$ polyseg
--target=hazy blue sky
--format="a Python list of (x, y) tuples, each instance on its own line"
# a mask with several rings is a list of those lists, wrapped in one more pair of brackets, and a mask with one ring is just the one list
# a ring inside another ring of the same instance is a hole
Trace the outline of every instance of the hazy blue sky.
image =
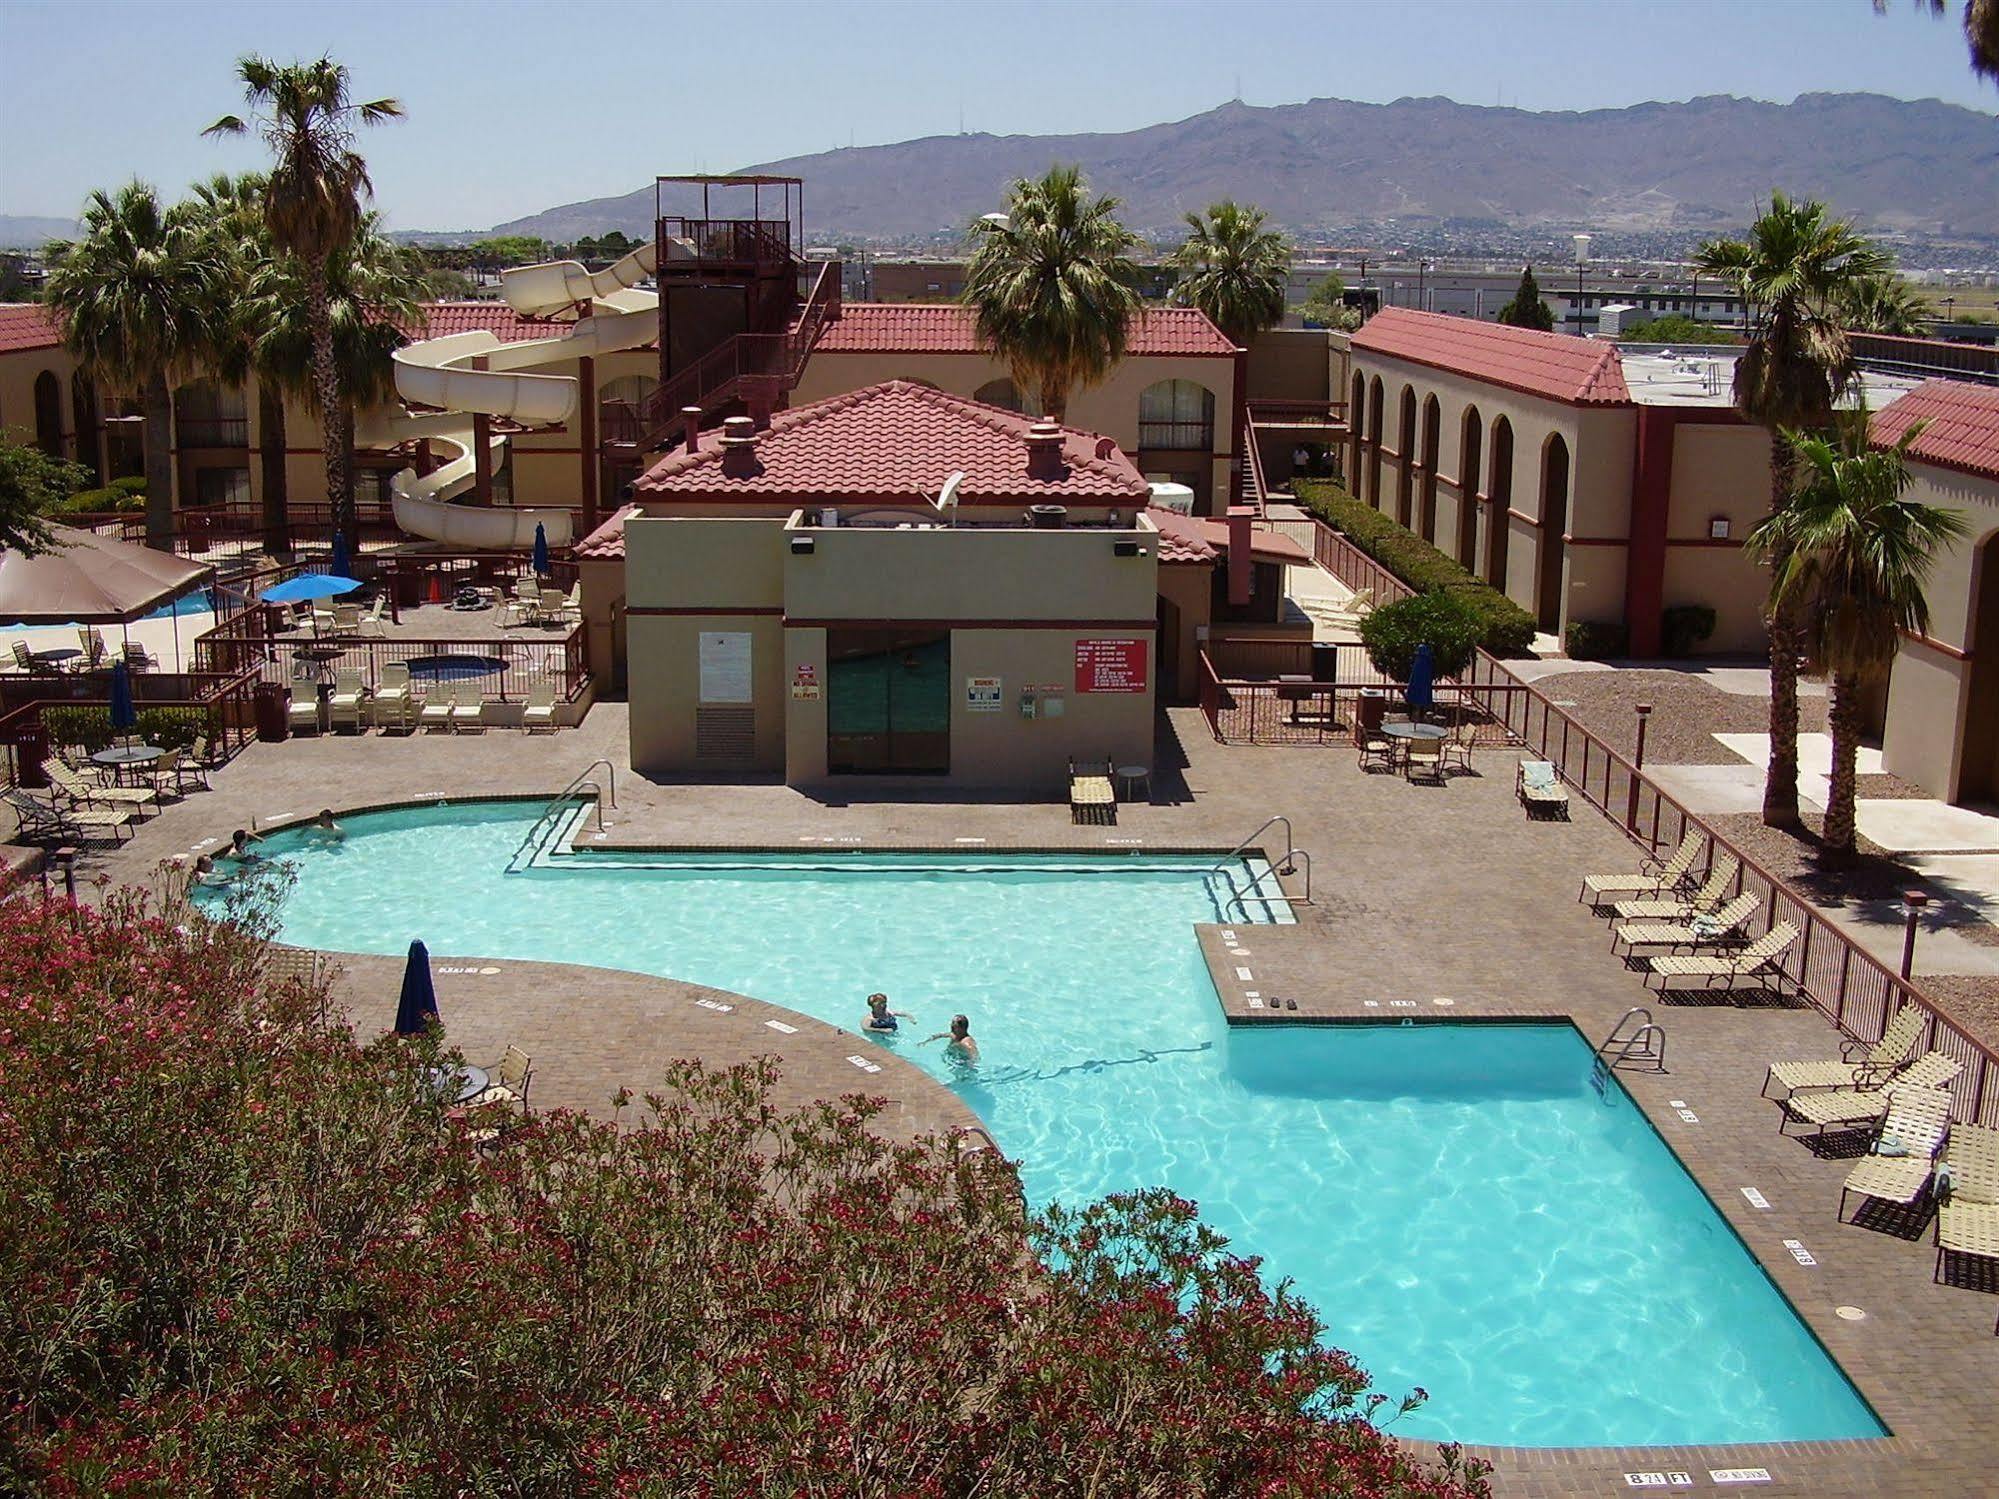
[(1784, 100), (1806, 91), (1868, 90), (1906, 97), (1939, 97), (1993, 113), (1999, 94), (1971, 76), (1956, 18), (1937, 22), (1902, 0), (1878, 18), (1866, 0), (1433, 0), (1420, 4), (1197, 0), (1192, 3), (891, 3), (887, 0), (742, 5), (428, 0), (184, 4), (167, 0), (0, 0), (0, 212), (73, 216), (86, 190), (138, 175), (175, 190), (201, 174), (256, 162), (254, 144), (203, 141), (198, 131), (240, 103), (231, 64), (245, 50), (286, 59), (329, 52), (353, 68), (359, 97), (398, 96), (410, 119), (366, 134), (380, 203), (398, 228), (475, 228), (572, 200), (631, 191), (659, 172), (718, 171), (839, 145), (885, 143), (959, 128), (1004, 134), (1122, 130), (1199, 113), (1237, 93), (1253, 105), (1334, 96), (1380, 102), (1415, 94), (1541, 109), (1582, 109), (1721, 92)]

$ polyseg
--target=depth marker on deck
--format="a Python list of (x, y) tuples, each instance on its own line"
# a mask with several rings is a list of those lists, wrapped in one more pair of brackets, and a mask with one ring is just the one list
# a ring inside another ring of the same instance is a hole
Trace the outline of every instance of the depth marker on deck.
[(1767, 1210), (1771, 1207), (1766, 1197), (1757, 1189), (1753, 1187), (1741, 1187), (1740, 1192), (1751, 1205), (1760, 1210)]
[(764, 1024), (766, 1027), (785, 1034), (795, 1034), (798, 1028), (779, 1020), (765, 1020)]
[(1815, 1266), (1818, 1262), (1802, 1242), (1794, 1239), (1786, 1239), (1781, 1242), (1796, 1262), (1802, 1266)]
[(1238, 965), (1235, 969), (1235, 975), (1238, 980), (1246, 983), (1253, 980), (1253, 972), (1250, 968)]

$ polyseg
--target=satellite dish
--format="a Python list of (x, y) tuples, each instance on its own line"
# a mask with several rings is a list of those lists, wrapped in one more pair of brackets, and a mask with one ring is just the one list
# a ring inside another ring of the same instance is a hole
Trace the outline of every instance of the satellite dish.
[(935, 507), (942, 512), (949, 512), (955, 526), (955, 513), (958, 502), (959, 491), (966, 476), (963, 471), (954, 471), (945, 480), (934, 502)]
[(981, 216), (980, 222), (1002, 229), (1010, 228), (1010, 217), (1004, 212), (993, 212)]

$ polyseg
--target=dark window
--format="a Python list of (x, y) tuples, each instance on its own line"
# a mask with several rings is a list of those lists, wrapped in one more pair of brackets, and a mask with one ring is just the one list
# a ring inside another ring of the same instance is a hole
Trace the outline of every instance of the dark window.
[(1141, 393), (1140, 407), (1139, 446), (1143, 449), (1213, 452), (1215, 395), (1205, 387), (1191, 380), (1170, 380), (1153, 385)]
[(827, 697), (828, 769), (834, 773), (947, 773), (950, 767), (950, 642), (949, 633), (831, 629), (827, 635)]

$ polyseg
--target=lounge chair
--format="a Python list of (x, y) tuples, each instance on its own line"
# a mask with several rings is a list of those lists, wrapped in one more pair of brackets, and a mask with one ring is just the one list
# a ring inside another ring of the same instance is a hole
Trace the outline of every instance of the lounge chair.
[(1107, 758), (1101, 775), (1093, 769), (1079, 770), (1072, 756), (1068, 761), (1069, 803), (1073, 823), (1114, 825), (1117, 817), (1112, 764)]
[(459, 685), (450, 710), (450, 722), (454, 733), (464, 729), (478, 731), (483, 729), (483, 715), (484, 703), (483, 692), (478, 686), (467, 683)]
[(488, 1086), (467, 1102), (472, 1105), (503, 1103), (515, 1105), (525, 1111), (534, 1068), (532, 1059), (517, 1046), (509, 1044), (500, 1060), (486, 1068), (490, 1079)]
[(288, 726), (292, 733), (308, 732), (317, 733), (321, 731), (320, 701), (316, 681), (309, 684), (295, 683), (291, 692), (288, 708)]
[(156, 663), (142, 644), (127, 640), (121, 648), (120, 658), (131, 672), (146, 672), (154, 669)]
[(50, 847), (89, 841), (100, 841), (108, 832), (115, 842), (128, 835), (135, 815), (130, 807), (82, 804), (60, 807), (19, 791), (8, 791), (4, 796), (16, 814), (17, 830), (13, 836), (21, 842)]
[(1747, 940), (1743, 930), (1761, 905), (1760, 897), (1745, 891), (1711, 913), (1692, 917), (1683, 922), (1629, 922), (1613, 930), (1612, 945), (1613, 953), (1621, 946), (1628, 953), (1640, 947), (1664, 947), (1670, 949), (1720, 949), (1742, 944)]
[(156, 791), (148, 787), (100, 785), (89, 782), (59, 761), (44, 761), (44, 771), (55, 790), (76, 805), (121, 806), (129, 808), (142, 808), (157, 804), (159, 799)]
[(21, 639), (14, 639), (11, 643), (11, 652), (17, 667), (26, 673), (41, 673), (44, 669), (43, 664), (36, 659), (28, 643)]
[(1869, 1048), (1856, 1041), (1843, 1042), (1841, 1060), (1799, 1060), (1771, 1064), (1761, 1093), (1767, 1098), (1773, 1080), (1789, 1093), (1820, 1088), (1870, 1086), (1887, 1078), (1914, 1058), (1929, 1017), (1917, 1006), (1905, 1005), (1887, 1026), (1881, 1039)]
[(368, 702), (369, 716), (379, 727), (393, 725), (407, 729), (412, 721), (414, 701), (409, 669), (406, 662), (393, 661), (383, 664), (375, 690)]
[(418, 714), (418, 724), (423, 727), (440, 726), (447, 729), (451, 727), (453, 710), (456, 704), (457, 684), (438, 684), (425, 696)]
[(387, 624), (385, 619), (386, 595), (377, 595), (365, 613), (361, 614), (358, 621), (358, 631), (359, 635), (385, 638), (387, 634)]
[(1516, 774), (1516, 794), (1530, 817), (1539, 816), (1558, 817), (1566, 821), (1569, 816), (1569, 798), (1566, 789), (1562, 786), (1552, 762), (1523, 760), (1519, 762)]
[(101, 632), (94, 627), (80, 626), (77, 631), (87, 666), (93, 668), (101, 664), (107, 656), (107, 647)]
[(1663, 862), (1650, 857), (1643, 861), (1640, 873), (1589, 875), (1584, 878), (1579, 899), (1599, 908), (1612, 900), (1660, 896), (1680, 889), (1689, 884), (1705, 840), (1703, 832), (1689, 828), (1672, 855)]
[(333, 693), (328, 700), (328, 719), (330, 728), (337, 729), (344, 723), (352, 725), (357, 732), (361, 731), (363, 710), (367, 695), (361, 674), (358, 670), (342, 669), (336, 673)]
[(1845, 1180), (1835, 1216), (1844, 1222), (1847, 1197), (1854, 1195), (1906, 1205), (1913, 1203), (1930, 1183), (1934, 1157), (1950, 1127), (1951, 1095), (1941, 1088), (1891, 1087), (1888, 1113), (1867, 1157), (1856, 1165)]
[(1863, 1127), (1882, 1117), (1894, 1091), (1909, 1088), (1945, 1089), (1963, 1068), (1961, 1063), (1941, 1052), (1930, 1051), (1887, 1080), (1872, 1086), (1832, 1088), (1794, 1094), (1780, 1101), (1780, 1134), (1792, 1123), (1815, 1126), (1821, 1135), (1830, 1129)]
[(1942, 1279), (1945, 1254), (1959, 1254), (1999, 1261), (1999, 1129), (1973, 1125), (1960, 1125), (1953, 1128), (1938, 1171), (1940, 1204), (1936, 1229), (1937, 1260), (1933, 1279)]
[(1654, 978), (1662, 995), (1669, 979), (1698, 979), (1703, 990), (1719, 983), (1731, 989), (1744, 980), (1755, 980), (1766, 989), (1782, 979), (1784, 957), (1800, 935), (1799, 928), (1791, 922), (1777, 922), (1759, 939), (1730, 954), (1676, 954), (1656, 955), (1644, 958), (1648, 986)]
[(1698, 889), (1683, 897), (1653, 897), (1617, 901), (1612, 908), (1617, 920), (1638, 920), (1679, 921), (1716, 911), (1730, 899), (1730, 890), (1740, 872), (1740, 862), (1734, 855), (1722, 853), (1714, 858), (1707, 876)]
[(533, 732), (544, 728), (552, 731), (556, 730), (555, 713), (556, 702), (553, 682), (539, 680), (531, 684), (522, 715), (522, 727), (525, 732)]

